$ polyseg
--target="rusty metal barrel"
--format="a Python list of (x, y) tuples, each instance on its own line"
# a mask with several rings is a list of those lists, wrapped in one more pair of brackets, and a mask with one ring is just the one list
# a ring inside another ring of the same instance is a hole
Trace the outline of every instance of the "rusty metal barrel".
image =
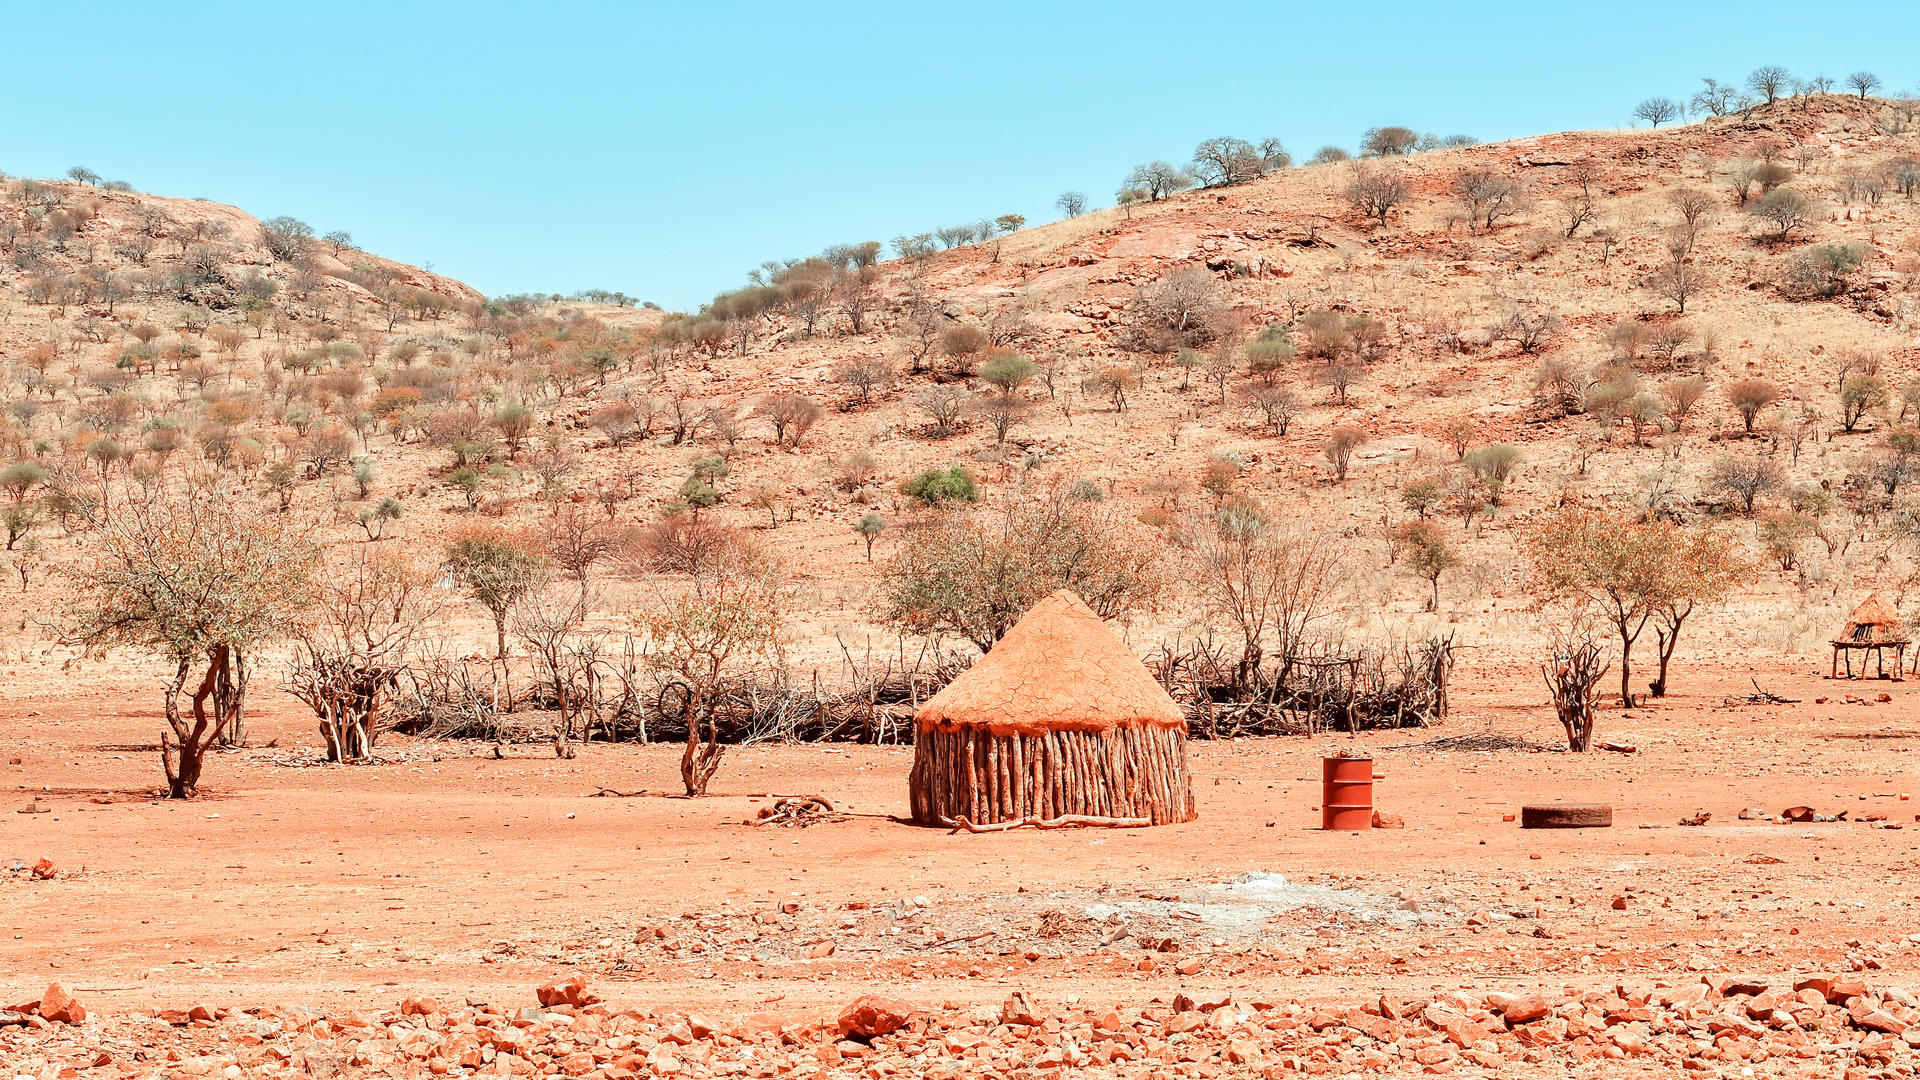
[(1322, 829), (1327, 830), (1367, 830), (1371, 828), (1373, 807), (1372, 788), (1374, 777), (1372, 760), (1368, 758), (1342, 757), (1324, 757), (1323, 765)]

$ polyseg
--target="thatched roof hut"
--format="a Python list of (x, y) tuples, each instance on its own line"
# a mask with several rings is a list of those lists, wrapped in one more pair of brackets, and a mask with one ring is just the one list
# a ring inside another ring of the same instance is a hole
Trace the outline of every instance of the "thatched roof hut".
[(1904, 641), (1906, 637), (1896, 606), (1884, 592), (1873, 592), (1854, 609), (1840, 637), (1836, 642), (1868, 644), (1877, 643), (1892, 643)]
[(950, 824), (961, 819), (975, 825), (1072, 817), (1164, 823), (1191, 820), (1196, 816), (1187, 765), (1185, 714), (1098, 616), (1070, 591), (1060, 590), (1040, 601), (976, 664), (920, 707), (915, 718), (916, 758), (909, 784), (914, 821), (924, 824)]

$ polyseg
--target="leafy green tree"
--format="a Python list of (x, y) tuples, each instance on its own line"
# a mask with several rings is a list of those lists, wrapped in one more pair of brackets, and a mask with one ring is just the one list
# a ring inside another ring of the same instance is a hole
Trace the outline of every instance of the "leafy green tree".
[(1432, 612), (1437, 610), (1438, 596), (1438, 579), (1444, 572), (1459, 565), (1460, 559), (1448, 542), (1445, 533), (1437, 523), (1423, 519), (1402, 524), (1393, 534), (1393, 542), (1403, 561), (1412, 572), (1430, 581), (1431, 593), (1425, 610)]
[(872, 562), (872, 549), (874, 541), (881, 535), (887, 524), (884, 518), (876, 512), (868, 511), (854, 525), (854, 531), (865, 541), (867, 562)]
[(537, 588), (547, 578), (547, 565), (540, 540), (493, 525), (478, 523), (458, 529), (445, 543), (442, 554), (444, 569), (494, 618), (498, 657), (506, 657), (507, 616), (514, 603)]
[(1037, 373), (1036, 365), (1026, 357), (1015, 353), (1006, 353), (989, 360), (980, 370), (981, 380), (1000, 389), (1004, 400), (1011, 397), (1014, 391), (1034, 378)]

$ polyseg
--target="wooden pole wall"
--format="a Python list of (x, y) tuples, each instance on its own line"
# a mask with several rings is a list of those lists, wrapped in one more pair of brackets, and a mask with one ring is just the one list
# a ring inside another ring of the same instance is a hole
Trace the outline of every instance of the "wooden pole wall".
[(1187, 760), (1185, 732), (1179, 728), (1121, 727), (1104, 732), (1066, 730), (996, 736), (983, 727), (917, 730), (915, 760), (910, 777), (910, 802), (914, 822), (933, 826), (963, 817), (974, 824), (1069, 816), (1108, 818), (1149, 818), (1155, 825), (1193, 820), (1197, 816)]

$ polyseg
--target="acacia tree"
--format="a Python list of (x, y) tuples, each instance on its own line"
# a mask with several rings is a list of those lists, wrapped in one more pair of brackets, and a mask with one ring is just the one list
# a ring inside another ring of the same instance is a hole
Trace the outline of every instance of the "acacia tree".
[(546, 573), (546, 563), (538, 541), (490, 524), (474, 524), (455, 531), (443, 548), (444, 569), (468, 591), (470, 597), (489, 611), (496, 626), (497, 658), (506, 658), (507, 616), (514, 603), (538, 587)]
[[(165, 691), (161, 757), (170, 799), (197, 795), (205, 752), (218, 741), (242, 739), (248, 657), (252, 652), (288, 635), (310, 598), (317, 547), (289, 515), (267, 513), (226, 486), (175, 491), (155, 485), (109, 520), (95, 521), (94, 541), (83, 564), (66, 571), (76, 591), (64, 613), (64, 640), (96, 656), (114, 646), (130, 646), (162, 654), (175, 668)], [(199, 682), (189, 694), (184, 688), (197, 667)]]
[(686, 581), (664, 588), (645, 619), (647, 661), (668, 678), (666, 692), (676, 697), (687, 735), (680, 770), (688, 797), (703, 795), (725, 756), (715, 707), (731, 683), (743, 675), (742, 668), (766, 661), (778, 662), (785, 592), (778, 566), (769, 556), (745, 547), (732, 547), (726, 555)]
[(1632, 647), (1649, 624), (1660, 621), (1660, 676), (1650, 688), (1662, 696), (1666, 689), (1666, 669), (1684, 622), (1699, 604), (1718, 601), (1747, 575), (1746, 565), (1721, 535), (1710, 532), (1692, 533), (1665, 519), (1639, 521), (1623, 514), (1567, 507), (1550, 513), (1523, 537), (1523, 547), (1530, 560), (1535, 583), (1550, 600), (1596, 610), (1613, 626), (1622, 644), (1620, 690), (1624, 708), (1632, 705), (1630, 676)]
[(330, 762), (369, 761), (377, 738), (377, 720), (405, 669), (407, 652), (419, 632), (439, 614), (442, 605), (433, 592), (435, 577), (396, 551), (359, 547), (344, 564), (323, 570), (318, 577), (314, 610), (294, 632), (298, 646), (285, 689), (316, 712)]

